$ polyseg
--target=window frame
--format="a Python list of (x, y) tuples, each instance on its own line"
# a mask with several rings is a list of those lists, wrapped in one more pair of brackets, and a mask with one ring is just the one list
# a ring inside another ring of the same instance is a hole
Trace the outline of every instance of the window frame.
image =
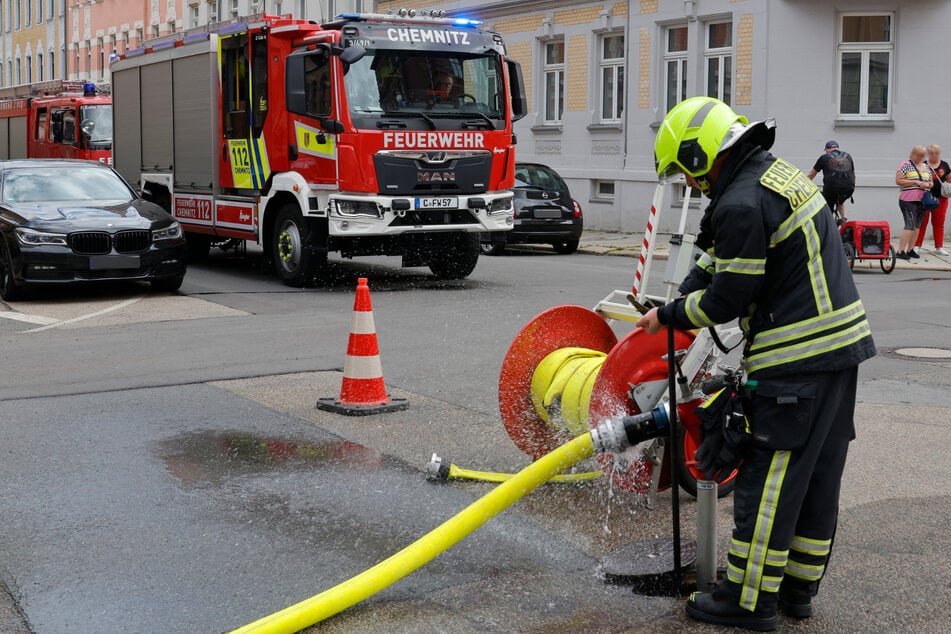
[[(891, 121), (893, 114), (894, 75), (896, 68), (895, 58), (896, 54), (897, 12), (893, 11), (845, 11), (837, 14), (836, 49), (836, 118), (841, 121)], [(850, 17), (888, 17), (890, 21), (889, 38), (887, 42), (843, 42), (845, 19)], [(888, 78), (884, 113), (868, 113), (869, 95), (870, 57), (871, 53), (886, 53), (888, 57)], [(860, 53), (859, 88), (859, 113), (844, 113), (842, 96), (843, 84), (843, 56), (850, 53)]]
[[(622, 123), (625, 105), (626, 74), (626, 34), (623, 30), (603, 32), (598, 39), (598, 48), (599, 72), (598, 76), (599, 96), (599, 123), (614, 124)], [(605, 58), (605, 41), (612, 38), (621, 38), (621, 53), (619, 58)], [(606, 95), (606, 89), (605, 74), (609, 70), (612, 74), (612, 92), (611, 96), (613, 107), (611, 117), (605, 117)]]
[[(732, 106), (732, 99), (734, 90), (735, 60), (735, 43), (734, 30), (735, 26), (732, 17), (704, 22), (704, 91), (708, 97), (714, 97)], [(711, 28), (717, 25), (724, 25), (729, 24), (730, 41), (728, 46), (711, 47)], [(710, 94), (710, 60), (718, 60), (718, 78), (716, 94)], [(727, 66), (729, 66), (730, 88), (729, 95), (725, 95), (724, 89)]]
[[(592, 200), (603, 202), (611, 202), (616, 199), (617, 191), (617, 181), (613, 179), (594, 179), (592, 185)], [(611, 190), (610, 193), (602, 190), (602, 185), (609, 185)]]
[[(567, 52), (567, 44), (564, 37), (558, 36), (541, 40), (541, 67), (542, 79), (541, 84), (542, 88), (540, 92), (542, 101), (540, 109), (544, 125), (557, 126), (562, 125), (564, 116), (566, 102), (565, 93), (566, 66)], [(549, 118), (548, 105), (548, 78), (549, 74), (555, 74), (557, 79), (554, 84), (555, 94), (555, 106), (558, 111), (555, 118)], [(549, 46), (561, 44), (562, 55), (560, 63), (548, 63), (548, 56)]]
[[(663, 30), (663, 97), (664, 113), (668, 112), (674, 106), (687, 98), (688, 88), (689, 40), (690, 36), (688, 23), (683, 22), (664, 25)], [(687, 34), (687, 43), (684, 50), (670, 51), (670, 34), (672, 30), (683, 28)], [(676, 84), (678, 96), (672, 103), (669, 92), (670, 80), (670, 69), (672, 62), (676, 64), (677, 73)]]

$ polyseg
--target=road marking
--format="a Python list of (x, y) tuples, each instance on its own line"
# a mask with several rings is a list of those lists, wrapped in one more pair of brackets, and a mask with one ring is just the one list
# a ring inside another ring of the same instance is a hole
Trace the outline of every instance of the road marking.
[(65, 325), (89, 319), (121, 309), (136, 303), (147, 296), (145, 295), (140, 295), (101, 310), (95, 312), (69, 319), (49, 324), (36, 328), (24, 331), (26, 333), (34, 333), (43, 331)]
[(28, 323), (42, 325), (49, 325), (57, 323), (58, 319), (36, 315), (31, 315), (13, 311), (2, 311), (0, 314), (0, 318), (18, 321)]

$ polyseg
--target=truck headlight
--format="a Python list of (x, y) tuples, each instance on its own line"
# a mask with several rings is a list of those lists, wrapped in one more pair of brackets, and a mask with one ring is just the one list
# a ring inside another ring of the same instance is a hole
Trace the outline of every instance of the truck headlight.
[(494, 215), (507, 213), (511, 213), (513, 210), (513, 197), (507, 197), (494, 200), (489, 204), (487, 213), (490, 215)]
[(183, 234), (180, 223), (174, 222), (163, 229), (152, 230), (152, 236), (153, 242), (157, 242), (167, 240), (173, 240), (181, 238)]
[(43, 232), (23, 227), (19, 227), (14, 230), (20, 243), (30, 246), (44, 246), (48, 245), (67, 246), (67, 236), (63, 234)]
[(379, 205), (375, 202), (370, 201), (342, 200), (334, 200), (334, 207), (337, 214), (346, 217), (361, 217), (380, 218), (382, 217)]

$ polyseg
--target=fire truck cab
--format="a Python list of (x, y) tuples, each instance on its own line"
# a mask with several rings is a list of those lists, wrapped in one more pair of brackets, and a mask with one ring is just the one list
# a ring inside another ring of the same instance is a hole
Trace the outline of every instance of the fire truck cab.
[(0, 91), (0, 159), (37, 158), (63, 158), (95, 160), (112, 165), (112, 112), (111, 97), (99, 93), (100, 89), (93, 84), (78, 82), (52, 81)]
[(439, 278), (465, 278), (477, 264), (479, 233), (510, 230), (513, 225), (514, 141), (512, 122), (526, 113), (520, 67), (505, 57), (501, 36), (481, 30), (477, 22), (404, 12), (392, 15), (348, 14), (325, 26), (285, 17), (260, 15), (204, 31), (181, 33), (126, 53), (111, 65), (116, 132), (115, 167), (130, 181), (139, 183), (144, 195), (168, 208), (185, 228), (192, 258), (206, 256), (211, 245), (237, 240), (256, 241), (285, 283), (296, 286), (313, 283), (325, 269), (329, 251), (343, 256), (400, 255), (404, 266), (428, 266)]

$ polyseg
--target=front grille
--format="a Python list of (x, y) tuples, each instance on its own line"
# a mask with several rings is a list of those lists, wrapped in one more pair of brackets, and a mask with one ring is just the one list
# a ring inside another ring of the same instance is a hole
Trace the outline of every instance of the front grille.
[(146, 230), (120, 231), (114, 235), (104, 232), (81, 232), (73, 233), (68, 236), (68, 244), (76, 254), (85, 255), (103, 255), (111, 253), (114, 246), (116, 252), (126, 254), (146, 251), (151, 245), (151, 232)]
[(83, 255), (95, 255), (108, 254), (111, 250), (111, 237), (109, 233), (103, 232), (79, 232), (68, 235), (68, 244), (75, 253)]
[(137, 231), (125, 231), (117, 232), (114, 237), (114, 242), (115, 248), (118, 253), (135, 253), (147, 250), (151, 244), (151, 233), (148, 231), (139, 230)]

